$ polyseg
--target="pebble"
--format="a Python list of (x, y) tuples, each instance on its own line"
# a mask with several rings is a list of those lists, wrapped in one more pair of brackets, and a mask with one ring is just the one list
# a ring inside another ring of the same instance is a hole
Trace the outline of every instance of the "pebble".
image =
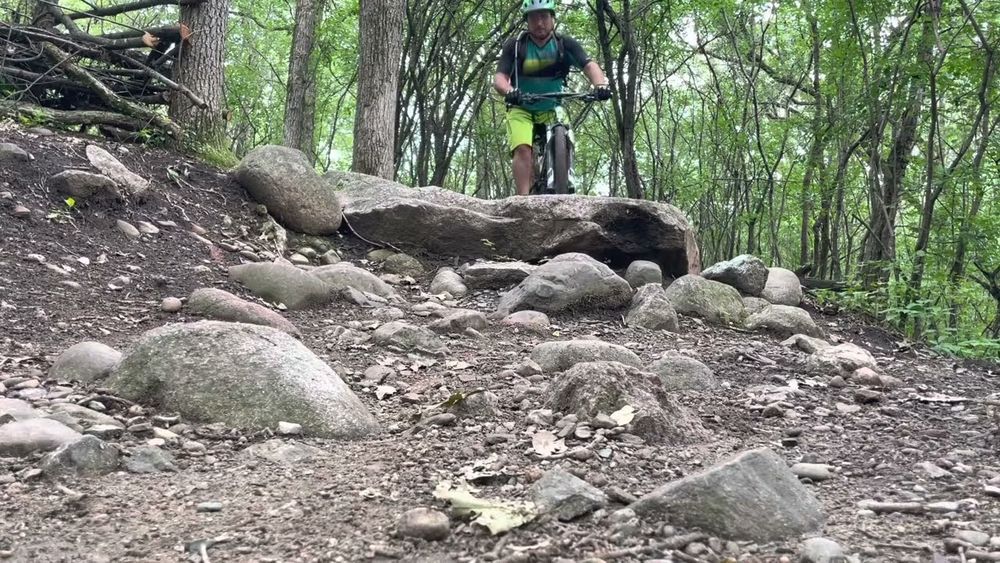
[(926, 472), (931, 479), (940, 479), (952, 476), (952, 473), (942, 468), (931, 462), (921, 462), (918, 466)]
[(200, 503), (196, 506), (196, 511), (206, 513), (217, 512), (221, 512), (223, 508), (222, 503), (217, 501), (208, 501)]
[(400, 517), (397, 526), (397, 532), (404, 537), (413, 537), (430, 541), (439, 541), (447, 538), (450, 533), (450, 522), (447, 515), (439, 511), (421, 507), (409, 510)]
[(18, 205), (13, 209), (12, 213), (14, 217), (21, 218), (25, 218), (31, 215), (31, 211), (26, 207), (22, 205)]
[(132, 240), (138, 240), (141, 236), (141, 232), (133, 225), (123, 220), (120, 219), (116, 221), (116, 226), (120, 232), (126, 235), (126, 237)]
[(854, 394), (854, 398), (857, 403), (864, 404), (869, 404), (877, 402), (881, 400), (883, 395), (881, 392), (871, 389), (857, 389)]
[(960, 505), (958, 502), (950, 501), (942, 501), (940, 502), (928, 503), (926, 506), (927, 511), (935, 513), (941, 513), (958, 512), (960, 509)]
[(767, 418), (775, 418), (784, 416), (784, 408), (777, 403), (773, 403), (766, 406), (763, 410), (762, 415)]
[(136, 434), (142, 433), (151, 432), (153, 428), (152, 424), (148, 422), (143, 422), (128, 426), (127, 430), (131, 433)]
[(803, 543), (799, 563), (832, 563), (845, 560), (842, 547), (836, 542), (827, 538), (819, 537), (806, 539)]
[(184, 442), (182, 447), (186, 451), (190, 453), (202, 453), (206, 451), (207, 447), (203, 444), (199, 442), (193, 440), (189, 440)]
[(430, 417), (425, 420), (427, 425), (446, 426), (454, 425), (458, 417), (452, 413), (441, 413)]

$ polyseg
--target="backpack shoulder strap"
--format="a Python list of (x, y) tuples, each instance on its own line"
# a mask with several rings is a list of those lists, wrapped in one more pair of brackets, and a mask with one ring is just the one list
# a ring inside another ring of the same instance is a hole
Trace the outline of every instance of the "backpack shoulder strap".
[(560, 69), (560, 77), (565, 80), (568, 76), (570, 71), (570, 65), (566, 57), (564, 40), (563, 36), (557, 33), (553, 34), (557, 44), (557, 64)]

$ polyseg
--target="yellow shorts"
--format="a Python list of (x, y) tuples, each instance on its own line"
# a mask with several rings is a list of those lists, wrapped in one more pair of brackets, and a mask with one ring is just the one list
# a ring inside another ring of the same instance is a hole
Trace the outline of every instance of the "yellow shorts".
[(533, 142), (533, 125), (536, 123), (549, 123), (553, 121), (555, 117), (555, 111), (530, 112), (522, 108), (516, 107), (508, 108), (507, 117), (507, 126), (509, 138), (509, 145), (512, 153), (518, 147), (522, 145), (532, 146)]

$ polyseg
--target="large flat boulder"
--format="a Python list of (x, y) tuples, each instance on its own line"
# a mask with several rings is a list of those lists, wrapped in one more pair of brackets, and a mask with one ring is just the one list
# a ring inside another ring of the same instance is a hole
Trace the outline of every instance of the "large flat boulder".
[(649, 260), (658, 263), (666, 274), (675, 277), (700, 270), (700, 257), (693, 228), (680, 210), (669, 204), (623, 198), (564, 196), (513, 197), (500, 200), (484, 200), (435, 187), (409, 188), (387, 180), (348, 172), (330, 171), (325, 176), (337, 189), (344, 203), (344, 214), (355, 231), (366, 238), (402, 246), (416, 246), (436, 254), (482, 257), (504, 257), (531, 261), (568, 252), (582, 252), (601, 260), (608, 260), (613, 267), (626, 268), (633, 260)]
[(664, 485), (644, 496), (629, 507), (643, 518), (662, 517), (674, 525), (699, 529), (713, 535), (729, 539), (765, 542), (793, 538), (821, 527), (825, 519), (820, 503), (789, 469), (781, 457), (765, 448), (745, 452), (728, 461), (716, 465), (703, 472)]
[(268, 210), (283, 226), (297, 232), (315, 235), (326, 235), (335, 233), (340, 226), (343, 218), (340, 199), (331, 186), (318, 175), (303, 153), (295, 149), (273, 145), (265, 145), (250, 151), (233, 171), (235, 178), (257, 202), (264, 204)]
[(125, 352), (122, 360), (105, 384), (125, 398), (178, 413), (190, 421), (221, 422), (234, 427), (259, 430), (276, 427), (281, 420), (301, 424), (307, 434), (322, 437), (357, 439), (376, 432), (380, 426), (359, 399), (331, 368), (290, 334), (265, 326), (214, 321), (202, 321), (194, 323), (166, 325), (147, 332)]

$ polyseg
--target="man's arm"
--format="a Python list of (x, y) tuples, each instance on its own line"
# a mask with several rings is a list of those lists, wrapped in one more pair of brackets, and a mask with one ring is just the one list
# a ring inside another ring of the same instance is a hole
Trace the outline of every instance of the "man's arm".
[(502, 96), (504, 96), (510, 92), (513, 88), (509, 75), (498, 71), (495, 75), (493, 85), (496, 91)]
[(580, 68), (594, 87), (606, 87), (608, 84), (607, 78), (597, 62), (590, 58), (578, 41), (570, 37), (564, 37), (564, 45), (567, 53), (571, 58), (573, 64)]
[(608, 82), (606, 77), (600, 66), (595, 61), (591, 60), (584, 66), (583, 71), (591, 83), (595, 87), (608, 87)]
[(516, 39), (510, 39), (504, 43), (494, 78), (494, 88), (500, 95), (504, 96), (514, 89), (511, 80), (511, 76), (515, 62), (514, 59), (514, 48)]

